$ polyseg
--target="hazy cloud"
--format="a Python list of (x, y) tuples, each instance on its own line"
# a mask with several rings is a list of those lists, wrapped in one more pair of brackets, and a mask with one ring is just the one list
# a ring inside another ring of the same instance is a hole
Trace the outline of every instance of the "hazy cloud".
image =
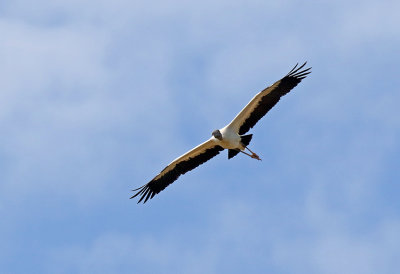
[[(397, 267), (394, 255), (398, 253), (396, 233), (399, 229), (397, 172), (400, 126), (396, 102), (400, 99), (396, 92), (398, 55), (394, 54), (399, 44), (395, 1), (375, 2), (302, 3), (295, 1), (282, 1), (278, 4), (258, 1), (232, 3), (227, 1), (193, 3), (178, 1), (134, 2), (124, 1), (38, 1), (34, 4), (22, 1), (5, 1), (1, 6), (0, 81), (0, 123), (2, 130), (0, 150), (0, 212), (5, 221), (1, 227), (0, 267), (6, 271), (48, 273), (133, 273), (169, 272), (174, 273), (263, 273), (267, 272), (292, 273), (391, 273)], [(307, 61), (313, 68), (313, 73), (285, 98), (251, 131), (256, 135), (251, 144), (264, 161), (256, 164), (243, 156), (227, 161), (226, 152), (187, 175), (145, 206), (138, 206), (128, 199), (130, 189), (142, 185), (174, 158), (210, 136), (212, 130), (227, 123), (257, 92), (281, 77), (297, 62)]]

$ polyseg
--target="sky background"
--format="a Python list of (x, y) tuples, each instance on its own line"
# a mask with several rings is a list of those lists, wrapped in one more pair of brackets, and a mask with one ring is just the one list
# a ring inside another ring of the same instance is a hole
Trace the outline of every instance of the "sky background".
[[(400, 267), (400, 158), (399, 68), (400, 30), (400, 1), (224, 1), (160, 1), (2, 0), (0, 8), (0, 273), (396, 273)], [(131, 190), (148, 182), (173, 159), (210, 137), (212, 131), (227, 124), (257, 92), (284, 76), (296, 63), (306, 61), (313, 72), (250, 131), (254, 136), (250, 147), (262, 157), (261, 163), (240, 155), (228, 161), (226, 151), (187, 174), (143, 206), (130, 199)]]

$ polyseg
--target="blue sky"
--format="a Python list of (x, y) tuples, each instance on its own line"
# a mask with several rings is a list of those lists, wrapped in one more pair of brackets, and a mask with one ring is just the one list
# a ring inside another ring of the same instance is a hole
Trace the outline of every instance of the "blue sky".
[[(45, 1), (7, 0), (0, 3), (0, 105), (0, 217), (0, 273), (393, 273), (399, 269), (400, 194), (400, 131), (399, 94), (400, 3), (396, 1), (234, 1), (104, 1)], [(308, 61), (313, 73), (278, 104), (251, 132), (255, 135), (250, 147), (264, 159), (259, 162), (240, 155), (228, 161), (226, 151), (180, 179), (144, 206), (130, 200), (131, 190), (149, 181), (173, 159), (208, 138), (213, 130), (224, 126), (259, 91), (285, 75), (295, 63)]]

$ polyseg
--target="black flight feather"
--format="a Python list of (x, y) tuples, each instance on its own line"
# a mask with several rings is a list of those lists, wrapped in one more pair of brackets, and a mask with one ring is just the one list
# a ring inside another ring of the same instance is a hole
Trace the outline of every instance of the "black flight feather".
[(286, 94), (299, 84), (307, 75), (307, 74), (311, 73), (310, 68), (305, 69), (301, 70), (306, 64), (306, 62), (298, 68), (298, 64), (284, 77), (280, 80), (275, 83), (271, 86), (264, 90), (273, 89), (262, 97), (253, 111), (250, 115), (239, 128), (239, 133), (240, 135), (244, 134), (250, 130), (269, 110), (273, 108), (280, 98)]
[[(211, 148), (206, 149), (204, 152), (199, 154), (194, 157), (187, 159), (189, 160), (182, 161), (176, 164), (174, 168), (166, 172), (157, 179), (158, 174), (155, 178), (145, 185), (139, 188), (132, 190), (138, 192), (132, 196), (131, 199), (140, 196), (138, 203), (142, 201), (145, 203), (150, 199), (163, 190), (169, 185), (179, 178), (178, 177), (195, 168), (209, 160), (215, 156), (219, 154), (220, 151), (225, 150), (220, 146), (218, 145)], [(166, 169), (165, 167), (161, 173)]]

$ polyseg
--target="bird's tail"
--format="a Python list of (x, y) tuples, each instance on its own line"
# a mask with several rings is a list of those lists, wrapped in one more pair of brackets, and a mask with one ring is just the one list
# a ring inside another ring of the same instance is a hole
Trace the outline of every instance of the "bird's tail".
[(230, 159), (237, 155), (240, 151), (240, 149), (229, 149), (228, 152), (228, 159)]
[(252, 138), (252, 134), (247, 134), (249, 135), (242, 135), (241, 138), (241, 142), (245, 147), (249, 145)]
[[(249, 135), (242, 135), (241, 138), (241, 142), (245, 147), (249, 145), (252, 138), (252, 134), (247, 134)], [(240, 151), (239, 149), (229, 149), (228, 152), (228, 159), (230, 159), (237, 155)]]

